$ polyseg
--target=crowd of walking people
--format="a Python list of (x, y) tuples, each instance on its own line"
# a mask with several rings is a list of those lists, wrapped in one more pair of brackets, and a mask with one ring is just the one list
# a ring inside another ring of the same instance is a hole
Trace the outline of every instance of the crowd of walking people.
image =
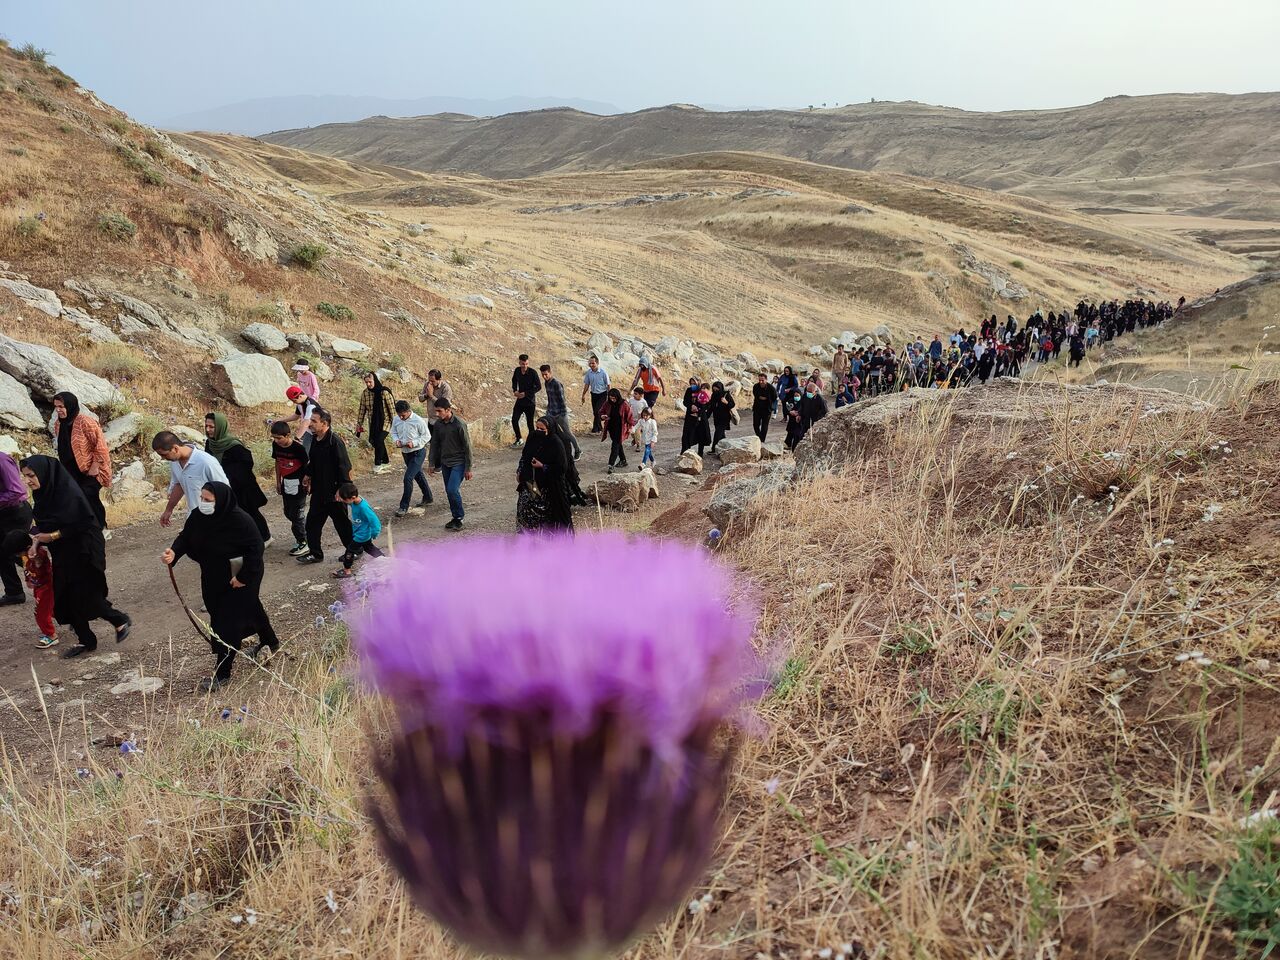
[[(94, 622), (104, 620), (118, 643), (129, 637), (133, 621), (109, 600), (106, 559), (107, 523), (102, 491), (112, 486), (111, 453), (100, 425), (71, 392), (54, 396), (51, 455), (33, 455), (19, 461), (0, 453), (1, 606), (26, 603), (24, 584), (33, 591), (39, 647), (55, 647), (60, 623), (75, 635), (61, 655), (75, 658), (98, 648)], [(1050, 362), (1066, 350), (1069, 365), (1078, 365), (1092, 348), (1170, 319), (1181, 305), (1133, 300), (1077, 304), (1074, 311), (1036, 312), (1023, 322), (991, 316), (974, 329), (895, 345), (837, 346), (827, 378), (822, 370), (785, 366), (776, 377), (761, 369), (751, 387), (752, 432), (764, 443), (775, 420), (783, 426), (785, 447), (793, 450), (829, 411), (828, 393), (836, 408), (907, 387), (955, 389), (1023, 373), (1029, 364)], [(265, 551), (273, 542), (253, 452), (219, 411), (207, 413), (202, 446), (165, 429), (152, 438), (151, 449), (169, 468), (169, 494), (158, 523), (169, 528), (181, 504), (186, 512), (179, 531), (160, 559), (170, 569), (187, 557), (200, 568), (203, 623), (181, 602), (211, 644), (215, 667), (200, 687), (211, 692), (226, 684), (243, 643), (258, 638), (248, 656), (263, 663), (280, 643), (261, 599)], [(378, 558), (382, 522), (355, 482), (350, 451), (320, 400), (320, 381), (301, 357), (284, 398), (292, 409), (267, 423), (274, 489), (293, 541), (287, 552), (301, 565), (324, 563), (323, 534), (331, 525), (344, 549), (333, 576), (347, 578), (360, 557)], [(440, 476), (450, 516), (445, 529), (460, 531), (466, 515), (461, 486), (474, 475), (471, 437), (441, 370), (432, 369), (417, 396), (425, 417), (368, 371), (352, 434), (369, 439), (376, 475), (392, 470), (391, 451), (399, 452), (404, 470), (396, 518), (409, 515), (416, 487), (420, 511), (436, 502), (428, 477)], [(573, 531), (573, 508), (588, 504), (577, 465), (584, 452), (572, 428), (566, 391), (549, 362), (534, 368), (523, 353), (511, 374), (513, 447), (521, 449), (514, 471), (518, 529)], [(590, 406), (590, 435), (609, 445), (606, 473), (629, 467), (629, 448), (640, 471), (653, 466), (661, 435), (657, 404), (668, 389), (654, 360), (642, 357), (628, 386), (613, 383), (596, 356), (590, 357), (577, 403)], [(679, 400), (680, 438), (672, 453), (716, 453), (739, 419), (736, 387), (690, 375)]]

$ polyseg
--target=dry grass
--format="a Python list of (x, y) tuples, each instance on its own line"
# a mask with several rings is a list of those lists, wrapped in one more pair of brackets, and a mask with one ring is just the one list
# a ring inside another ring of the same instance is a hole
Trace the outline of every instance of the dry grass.
[[(1273, 802), (1278, 756), (1270, 719), (1280, 702), (1277, 656), (1277, 470), (1277, 390), (1243, 383), (1220, 413), (1145, 417), (1122, 405), (1070, 410), (1031, 430), (926, 418), (897, 426), (879, 456), (755, 505), (750, 524), (727, 535), (721, 555), (756, 576), (765, 611), (761, 636), (779, 660), (779, 686), (763, 710), (768, 733), (750, 744), (735, 784), (720, 863), (706, 881), (710, 909), (674, 917), (634, 951), (637, 957), (799, 956), (849, 943), (858, 957), (1231, 957), (1230, 934), (1204, 907), (1242, 817)], [(411, 908), (377, 855), (361, 802), (369, 783), (366, 735), (384, 724), (377, 705), (349, 685), (343, 638), (310, 628), (294, 639), (288, 668), (238, 687), (228, 720), (205, 702), (151, 700), (140, 730), (109, 732), (91, 715), (26, 714), (21, 721), (42, 732), (59, 773), (51, 780), (12, 764), (3, 773), (10, 829), (0, 834), (2, 952), (27, 957), (255, 956), (449, 957), (455, 948)], [(115, 735), (134, 736), (144, 753), (120, 757)], [(1176, 660), (1194, 649), (1212, 665)], [(1201, 519), (1209, 503), (1224, 505), (1209, 523)], [(90, 759), (60, 761), (72, 748)]]

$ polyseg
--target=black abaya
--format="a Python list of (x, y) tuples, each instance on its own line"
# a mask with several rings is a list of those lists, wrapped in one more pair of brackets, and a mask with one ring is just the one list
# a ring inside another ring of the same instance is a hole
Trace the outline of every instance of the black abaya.
[[(262, 537), (250, 516), (238, 506), (234, 494), (228, 485), (214, 481), (203, 486), (215, 496), (214, 514), (206, 515), (197, 510), (190, 514), (182, 531), (172, 545), (175, 565), (182, 556), (190, 556), (200, 566), (202, 596), (210, 617), (210, 625), (215, 636), (210, 642), (217, 661), (215, 677), (220, 680), (229, 679), (236, 652), (245, 638), (255, 635), (271, 650), (278, 648), (278, 641), (260, 599), (260, 589), (264, 574)], [(232, 587), (232, 560), (238, 558), (243, 562), (234, 578), (244, 586)]]
[[(566, 483), (566, 462), (572, 462), (566, 456), (563, 442), (559, 438), (535, 429), (529, 436), (522, 453), (519, 471), (519, 479), (522, 485), (531, 482), (536, 483), (544, 502), (543, 526), (552, 529), (573, 529), (573, 521)], [(542, 467), (534, 467), (533, 460), (538, 460)]]

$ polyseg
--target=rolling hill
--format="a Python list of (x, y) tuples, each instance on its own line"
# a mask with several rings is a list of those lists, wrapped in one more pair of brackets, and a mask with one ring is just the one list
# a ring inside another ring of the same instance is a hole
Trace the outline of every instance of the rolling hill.
[(709, 112), (682, 104), (613, 116), (598, 116), (567, 109), (542, 110), (486, 119), (453, 116), (385, 117), (266, 134), (271, 142), (336, 156), (435, 172), (467, 172), (498, 178), (636, 166), (659, 158), (713, 151), (754, 151), (860, 170), (885, 171), (952, 180), (997, 191), (1014, 192), (1073, 206), (1260, 220), (1280, 219), (1280, 93), (1230, 95), (1204, 93), (1112, 98), (1071, 109), (978, 113), (917, 103), (882, 102), (800, 112), (768, 111)]

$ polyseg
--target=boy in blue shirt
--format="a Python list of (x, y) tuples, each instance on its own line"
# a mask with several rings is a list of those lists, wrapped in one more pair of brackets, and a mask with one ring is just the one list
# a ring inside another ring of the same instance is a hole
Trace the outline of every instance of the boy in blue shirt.
[(383, 552), (372, 543), (381, 532), (381, 523), (375, 512), (359, 494), (357, 486), (349, 481), (338, 486), (338, 499), (349, 507), (352, 527), (352, 541), (342, 557), (343, 568), (335, 571), (333, 577), (344, 578), (351, 576), (351, 569), (358, 555), (364, 553), (372, 557), (383, 557)]

